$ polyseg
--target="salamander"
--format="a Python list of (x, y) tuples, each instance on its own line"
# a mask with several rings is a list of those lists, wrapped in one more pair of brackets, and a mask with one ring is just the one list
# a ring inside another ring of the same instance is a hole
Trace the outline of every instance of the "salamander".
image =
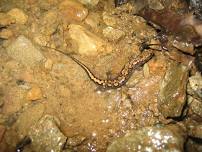
[[(147, 48), (145, 48), (149, 50), (147, 50), (142, 51), (137, 57), (132, 59), (124, 66), (120, 72), (115, 78), (111, 79), (101, 79), (95, 76), (87, 66), (83, 63), (71, 55), (57, 49), (53, 49), (55, 50), (63, 54), (68, 56), (75, 62), (84, 69), (86, 73), (87, 73), (89, 77), (93, 82), (99, 86), (104, 89), (115, 89), (120, 87), (124, 85), (128, 80), (131, 76), (134, 70), (141, 66), (150, 60), (154, 54), (153, 50), (150, 50)], [(54, 48), (50, 48), (52, 49)]]

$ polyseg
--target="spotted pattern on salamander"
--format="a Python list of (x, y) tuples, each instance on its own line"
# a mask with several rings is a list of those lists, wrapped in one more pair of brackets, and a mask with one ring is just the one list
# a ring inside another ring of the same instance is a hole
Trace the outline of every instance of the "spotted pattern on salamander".
[(149, 45), (143, 45), (140, 50), (143, 52), (137, 56), (138, 57), (132, 59), (125, 65), (117, 76), (118, 77), (116, 77), (112, 79), (100, 79), (94, 75), (88, 67), (80, 61), (71, 55), (62, 51), (58, 49), (45, 46), (47, 48), (52, 49), (65, 55), (69, 57), (75, 62), (83, 68), (88, 75), (91, 80), (96, 84), (104, 89), (115, 89), (120, 87), (124, 85), (128, 80), (131, 76), (134, 70), (141, 66), (147, 62), (152, 58), (154, 54), (153, 50), (156, 50), (151, 48), (150, 49), (151, 44)]
[[(115, 89), (120, 87), (124, 85), (128, 80), (131, 76), (134, 70), (139, 67), (141, 66), (150, 60), (154, 54), (152, 50), (145, 50), (139, 55), (135, 58), (129, 61), (122, 69), (118, 75), (118, 76), (113, 79), (100, 79), (98, 78), (92, 73), (88, 67), (78, 60), (72, 56), (69, 56), (70, 58), (83, 68), (88, 75), (91, 80), (95, 83), (100, 86), (104, 89)], [(66, 53), (62, 52), (60, 52), (64, 54)]]

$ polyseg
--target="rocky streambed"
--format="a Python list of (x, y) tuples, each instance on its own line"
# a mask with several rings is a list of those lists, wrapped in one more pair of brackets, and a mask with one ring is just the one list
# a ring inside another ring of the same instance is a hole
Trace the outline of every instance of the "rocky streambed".
[[(202, 102), (201, 49), (202, 24), (199, 18), (192, 16), (196, 5), (179, 0), (170, 0), (116, 1), (117, 8), (113, 0), (46, 0), (42, 1), (32, 0), (0, 0), (0, 152), (72, 152), (76, 151), (83, 152), (87, 151), (92, 152), (121, 152), (126, 151), (133, 152), (157, 151), (162, 152), (166, 151), (170, 152), (175, 151), (198, 152), (202, 150)], [(102, 89), (94, 82), (95, 80), (86, 73), (86, 69), (72, 59), (69, 55), (84, 65), (99, 79), (115, 79), (124, 66), (127, 67), (131, 60), (137, 58), (144, 51), (153, 51), (154, 55), (144, 64), (134, 69), (129, 79), (121, 87), (113, 89)]]

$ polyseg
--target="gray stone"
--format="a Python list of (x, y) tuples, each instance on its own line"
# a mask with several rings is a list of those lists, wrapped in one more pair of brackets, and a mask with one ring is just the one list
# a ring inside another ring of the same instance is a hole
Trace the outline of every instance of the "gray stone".
[(189, 106), (193, 113), (201, 117), (202, 117), (202, 102), (200, 102), (200, 101), (193, 98), (193, 100), (190, 105), (191, 106)]
[(27, 66), (34, 66), (41, 61), (45, 59), (45, 58), (39, 50), (34, 46), (30, 40), (25, 37), (26, 36), (21, 35), (12, 43), (7, 47), (7, 52), (9, 56)]
[(111, 145), (107, 148), (107, 152), (125, 152), (123, 151), (132, 152), (144, 152), (148, 151), (155, 152), (153, 151), (164, 152), (173, 152), (173, 151), (177, 152), (181, 152), (183, 151), (183, 147), (186, 137), (186, 136), (183, 129), (176, 125), (170, 125), (168, 126), (164, 126), (146, 127), (142, 129), (131, 131), (128, 133), (123, 137), (114, 140)]
[(192, 89), (191, 92), (194, 92), (192, 93), (202, 99), (202, 77), (200, 73), (198, 71), (194, 76), (190, 77), (189, 80), (190, 88)]
[(61, 152), (63, 146), (66, 140), (66, 138), (59, 129), (58, 126), (60, 125), (58, 120), (54, 117), (49, 115), (45, 115), (45, 116), (41, 118), (37, 124), (33, 126), (29, 132), (29, 137), (30, 137), (32, 141), (31, 148), (34, 150), (32, 151), (43, 152)]
[(125, 37), (125, 33), (122, 31), (118, 29), (113, 29), (115, 28), (109, 26), (104, 29), (103, 30), (103, 35), (108, 39), (112, 41), (115, 41), (120, 40), (124, 35)]
[(15, 124), (16, 129), (17, 127), (16, 131), (19, 135), (26, 136), (28, 132), (30, 129), (30, 127), (37, 123), (43, 115), (44, 111), (45, 108), (43, 104), (39, 103), (38, 104), (32, 105), (33, 106), (27, 108), (24, 112), (20, 113)]
[(162, 81), (160, 85), (160, 90), (158, 100), (158, 108), (160, 112), (165, 116), (163, 117), (177, 117), (181, 116), (184, 105), (186, 101), (186, 86), (188, 78), (188, 68), (178, 63), (174, 62), (171, 62), (169, 66), (164, 78)]

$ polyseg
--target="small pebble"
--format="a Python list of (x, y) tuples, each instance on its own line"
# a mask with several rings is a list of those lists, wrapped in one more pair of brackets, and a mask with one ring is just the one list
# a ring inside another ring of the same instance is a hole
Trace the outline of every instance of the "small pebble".
[(115, 41), (120, 39), (126, 34), (124, 32), (118, 29), (113, 29), (115, 28), (109, 26), (104, 29), (103, 30), (103, 35), (108, 39), (112, 41)]
[(11, 30), (7, 29), (2, 29), (0, 32), (0, 38), (4, 39), (8, 39), (13, 36), (13, 32)]
[(65, 0), (59, 5), (59, 9), (60, 11), (62, 16), (64, 16), (63, 19), (64, 20), (69, 22), (70, 21), (81, 21), (85, 19), (87, 17), (88, 13), (88, 9), (86, 8), (80, 3), (76, 1), (72, 0)]
[(92, 12), (90, 13), (89, 14), (85, 20), (85, 23), (92, 27), (92, 28), (97, 29), (98, 26), (101, 21), (101, 18), (99, 14), (97, 13)]
[(98, 4), (99, 0), (77, 0), (83, 4), (88, 5), (94, 6)]
[(47, 59), (44, 65), (45, 69), (50, 70), (51, 70), (53, 65), (53, 61), (51, 59)]
[(31, 88), (32, 89), (28, 91), (27, 96), (27, 100), (32, 101), (38, 100), (42, 98), (42, 92), (40, 88), (37, 86), (35, 86)]
[(83, 136), (76, 136), (74, 137), (68, 138), (67, 142), (65, 146), (70, 146), (74, 147), (79, 145), (87, 138)]

